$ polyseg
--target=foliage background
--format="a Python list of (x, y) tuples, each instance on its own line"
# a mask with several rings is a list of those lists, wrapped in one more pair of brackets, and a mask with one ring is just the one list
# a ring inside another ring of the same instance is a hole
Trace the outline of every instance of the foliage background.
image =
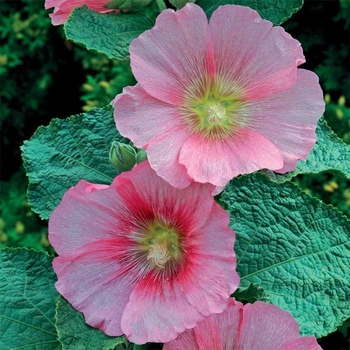
[[(25, 246), (54, 253), (47, 239), (47, 223), (41, 220), (31, 211), (26, 199), (27, 180), (22, 166), (19, 148), (25, 139), (29, 139), (39, 125), (48, 125), (53, 117), (62, 118), (108, 104), (115, 95), (121, 92), (123, 86), (136, 84), (127, 61), (112, 61), (101, 55), (90, 52), (73, 44), (65, 39), (62, 26), (52, 27), (48, 12), (43, 9), (43, 0), (22, 0), (8, 1), (0, 0), (0, 33), (1, 38), (0, 59), (1, 101), (0, 107), (1, 147), (1, 182), (0, 225), (0, 248), (8, 246)], [(331, 127), (346, 143), (350, 143), (350, 103), (349, 54), (350, 0), (310, 1), (306, 0), (302, 9), (283, 25), (288, 32), (302, 43), (307, 62), (303, 67), (314, 71), (319, 75), (327, 106), (325, 117)], [(340, 176), (327, 174), (297, 176), (294, 180), (306, 192), (336, 206), (349, 217), (350, 213), (350, 184)], [(349, 320), (335, 333), (319, 341), (323, 349), (349, 349)]]

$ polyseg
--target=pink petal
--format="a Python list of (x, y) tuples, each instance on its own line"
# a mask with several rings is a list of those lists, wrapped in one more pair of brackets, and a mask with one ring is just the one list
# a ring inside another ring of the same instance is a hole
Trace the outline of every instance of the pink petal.
[(198, 6), (192, 4), (188, 4), (183, 8), (176, 12), (168, 9), (162, 12), (157, 18), (155, 26), (150, 30), (142, 34), (131, 43), (130, 48), (131, 65), (133, 73), (140, 84), (150, 95), (161, 100), (172, 104), (179, 105), (182, 103), (185, 90), (193, 80), (197, 80), (211, 70), (207, 62), (208, 22), (203, 10)]
[(198, 349), (226, 350), (236, 349), (235, 342), (243, 316), (243, 305), (240, 303), (236, 303), (234, 299), (230, 298), (228, 306), (222, 314), (215, 314), (206, 318), (200, 323), (200, 327), (195, 327), (194, 330), (196, 341), (198, 345)]
[(64, 196), (61, 203), (53, 212), (50, 218), (49, 225), (49, 240), (59, 255), (72, 253), (77, 249), (87, 243), (93, 242), (101, 239), (110, 238), (116, 235), (116, 229), (120, 221), (117, 217), (117, 213), (113, 209), (122, 205), (120, 198), (113, 189), (103, 185), (97, 185), (81, 180), (78, 184), (67, 191)]
[(236, 348), (235, 345), (238, 331), (243, 315), (243, 305), (240, 303), (236, 303), (235, 299), (229, 299), (227, 308), (222, 313), (209, 316), (202, 321), (192, 330), (188, 330), (178, 336), (174, 341), (164, 344), (163, 350), (178, 350), (182, 349), (191, 350), (233, 350), (231, 349), (240, 350), (240, 348)]
[(253, 304), (248, 304), (244, 306), (244, 312), (243, 321), (240, 332), (240, 336), (238, 349), (243, 350), (258, 350), (262, 349), (267, 350), (275, 350), (280, 348), (289, 341), (299, 337), (299, 328), (297, 323), (289, 313), (276, 306), (260, 302), (256, 302)]
[[(163, 350), (177, 350), (181, 349), (192, 350), (199, 350), (199, 349), (197, 345), (193, 329), (191, 329), (185, 331), (179, 335), (176, 339), (167, 343), (163, 345)], [(215, 348), (212, 349), (215, 350)]]
[(280, 350), (321, 350), (323, 349), (319, 346), (315, 337), (304, 337), (290, 341), (283, 346)]
[(123, 136), (129, 138), (138, 148), (144, 148), (147, 144), (163, 135), (174, 131), (174, 129), (184, 125), (183, 119), (180, 115), (178, 107), (168, 104), (150, 96), (140, 85), (135, 85), (137, 86), (124, 88), (123, 93), (117, 96), (112, 102), (115, 108), (114, 115), (117, 128)]
[(58, 25), (62, 24), (66, 22), (71, 12), (76, 8), (85, 5), (92, 10), (103, 13), (113, 11), (103, 7), (110, 1), (106, 0), (45, 0), (45, 9), (48, 9), (54, 7), (54, 11), (50, 16), (52, 19), (52, 25)]
[[(140, 203), (148, 203), (152, 211), (156, 216), (169, 219), (169, 221), (174, 220), (178, 220), (180, 225), (187, 232), (191, 232), (203, 226), (206, 222), (211, 213), (213, 207), (216, 203), (211, 195), (212, 186), (196, 184), (192, 184), (184, 190), (174, 188), (156, 174), (147, 161), (140, 164), (130, 172), (123, 173), (116, 178), (114, 185), (119, 187), (119, 192), (125, 202), (129, 204), (133, 212), (138, 212), (136, 206)], [(126, 186), (125, 179), (130, 180), (135, 190), (130, 189)], [(135, 200), (135, 193), (140, 198)], [(120, 180), (124, 182), (119, 185)]]
[[(228, 247), (232, 250), (231, 257), (223, 258), (219, 256), (212, 256), (202, 255), (191, 248), (191, 253), (186, 264), (186, 271), (178, 277), (182, 292), (185, 294), (188, 301), (193, 306), (202, 314), (206, 316), (215, 313), (221, 313), (227, 307), (230, 295), (236, 290), (239, 284), (239, 277), (235, 270), (236, 266), (236, 261), (232, 247)], [(217, 232), (210, 231), (214, 241)]]
[(300, 43), (294, 39), (280, 27), (273, 27), (271, 22), (261, 19), (257, 12), (247, 7), (227, 5), (219, 7), (212, 15), (209, 25), (212, 38), (215, 59), (216, 73), (227, 81), (227, 84), (235, 86), (244, 91), (247, 99), (258, 98), (289, 88), (295, 83), (297, 66), (305, 62)]
[(122, 321), (122, 329), (128, 339), (137, 344), (143, 344), (147, 342), (167, 342), (176, 338), (177, 335), (186, 329), (193, 328), (196, 324), (203, 316), (193, 307), (188, 302), (179, 287), (178, 283), (174, 283), (165, 281), (161, 283), (155, 280), (144, 278), (137, 286), (131, 295), (129, 302), (124, 310)]
[(193, 180), (188, 174), (185, 166), (179, 163), (179, 157), (180, 151), (187, 139), (189, 138), (189, 134), (184, 130), (180, 130), (178, 129), (159, 138), (146, 146), (148, 160), (152, 168), (156, 171), (157, 175), (161, 177), (174, 187), (181, 189), (185, 188), (191, 184)]
[(229, 221), (229, 215), (215, 202), (206, 223), (202, 227), (195, 231), (191, 232), (190, 241), (186, 249), (189, 252), (186, 265), (186, 271), (178, 277), (181, 284), (181, 289), (185, 294), (189, 302), (200, 312), (204, 315), (209, 315), (213, 313), (220, 313), (226, 308), (230, 294), (236, 290), (239, 284), (240, 279), (236, 271), (236, 260), (233, 248), (235, 240), (235, 233), (228, 227)]
[(313, 72), (302, 69), (298, 69), (298, 77), (295, 85), (289, 89), (269, 96), (260, 100), (251, 101), (252, 116), (249, 127), (263, 135), (276, 145), (283, 155), (284, 159), (284, 166), (275, 171), (283, 173), (295, 169), (296, 163), (299, 159), (305, 160), (312, 149), (316, 139), (315, 131), (317, 123), (324, 111), (325, 105), (321, 88), (318, 82), (318, 77)]
[(204, 139), (200, 136), (195, 135), (186, 141), (180, 152), (179, 162), (185, 166), (189, 176), (198, 182), (204, 183), (208, 182), (216, 186), (224, 186), (234, 177), (241, 174), (250, 173), (265, 168), (273, 170), (278, 169), (283, 165), (283, 157), (275, 145), (260, 134), (254, 131), (247, 129), (241, 129), (238, 134), (224, 140), (212, 139)]
[(68, 255), (61, 257), (56, 257), (53, 262), (54, 269), (58, 277), (58, 281), (55, 285), (60, 294), (64, 296), (72, 305), (76, 309), (84, 313), (86, 323), (101, 330), (111, 336), (119, 336), (123, 334), (120, 326), (123, 309), (129, 300), (129, 297), (134, 287), (141, 276), (139, 269), (135, 268), (135, 264), (130, 256), (129, 250), (132, 249), (132, 242), (125, 239), (115, 239), (103, 240), (85, 245), (85, 247), (76, 251), (74, 255)]

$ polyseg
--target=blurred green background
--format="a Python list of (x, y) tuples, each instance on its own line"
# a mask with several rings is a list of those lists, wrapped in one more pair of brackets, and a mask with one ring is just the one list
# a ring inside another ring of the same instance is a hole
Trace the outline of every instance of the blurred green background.
[[(136, 84), (127, 61), (112, 61), (101, 55), (90, 52), (73, 44), (65, 39), (62, 26), (56, 27), (52, 26), (48, 13), (43, 7), (44, 0), (20, 0), (8, 1), (0, 0), (0, 32), (1, 38), (0, 61), (1, 96), (0, 112), (1, 144), (1, 177), (0, 230), (0, 248), (8, 246), (25, 246), (54, 253), (47, 240), (47, 222), (40, 220), (36, 214), (32, 212), (26, 198), (27, 179), (21, 163), (20, 148), (23, 142), (30, 137), (39, 125), (48, 125), (52, 117), (62, 118), (108, 104), (121, 91), (123, 86)], [(310, 1), (306, 0), (302, 10), (284, 24), (285, 29), (302, 43), (307, 62), (303, 67), (317, 72), (324, 91), (327, 104), (325, 117), (331, 127), (346, 143), (350, 143), (350, 93), (349, 58), (350, 0)], [(339, 208), (344, 214), (350, 217), (350, 184), (339, 175), (324, 174), (299, 176), (293, 180), (308, 193)], [(323, 349), (349, 349), (349, 321), (335, 333), (319, 341)]]

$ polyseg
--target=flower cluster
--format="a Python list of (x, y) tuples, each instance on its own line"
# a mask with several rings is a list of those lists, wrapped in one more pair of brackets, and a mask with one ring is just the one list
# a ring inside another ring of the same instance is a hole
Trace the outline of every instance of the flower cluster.
[[(84, 313), (86, 322), (112, 336), (125, 335), (133, 343), (162, 342), (165, 350), (246, 349), (282, 350), (301, 349), (321, 349), (313, 337), (300, 338), (298, 325), (291, 315), (275, 306), (259, 302), (245, 306), (229, 297), (239, 285), (234, 248), (235, 234), (229, 226), (229, 216), (214, 199), (212, 193), (225, 186), (233, 177), (265, 168), (282, 173), (293, 170), (297, 161), (306, 157), (316, 141), (315, 128), (324, 108), (322, 92), (315, 74), (297, 67), (305, 61), (299, 43), (282, 29), (263, 19), (252, 9), (233, 5), (219, 7), (208, 21), (202, 9), (193, 3), (178, 11), (166, 10), (159, 15), (155, 27), (136, 38), (130, 46), (131, 66), (139, 85), (127, 88), (113, 100), (117, 129), (137, 146), (146, 150), (148, 159), (116, 177), (110, 186), (81, 181), (67, 192), (49, 220), (49, 239), (59, 256), (54, 259), (54, 269), (58, 277), (56, 288), (76, 309)], [(59, 24), (79, 1), (64, 1), (56, 2), (47, 0), (46, 7), (55, 7), (53, 19)], [(93, 1), (97, 11), (104, 9), (105, 1)]]

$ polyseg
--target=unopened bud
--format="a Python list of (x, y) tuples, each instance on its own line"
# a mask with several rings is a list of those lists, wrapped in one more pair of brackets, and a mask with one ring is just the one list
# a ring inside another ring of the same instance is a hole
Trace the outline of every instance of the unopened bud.
[(172, 5), (178, 9), (180, 9), (186, 5), (188, 3), (193, 3), (197, 0), (169, 0), (169, 1)]
[(148, 5), (151, 1), (152, 0), (112, 0), (105, 5), (104, 6), (105, 8), (110, 9), (130, 10), (144, 7)]
[(142, 162), (147, 159), (147, 155), (145, 150), (141, 149), (139, 149), (137, 154), (136, 157), (136, 161), (138, 164)]
[(136, 151), (132, 146), (118, 142), (114, 141), (111, 146), (110, 150), (109, 157), (110, 164), (116, 168), (119, 172), (128, 171), (132, 169), (136, 163)]

